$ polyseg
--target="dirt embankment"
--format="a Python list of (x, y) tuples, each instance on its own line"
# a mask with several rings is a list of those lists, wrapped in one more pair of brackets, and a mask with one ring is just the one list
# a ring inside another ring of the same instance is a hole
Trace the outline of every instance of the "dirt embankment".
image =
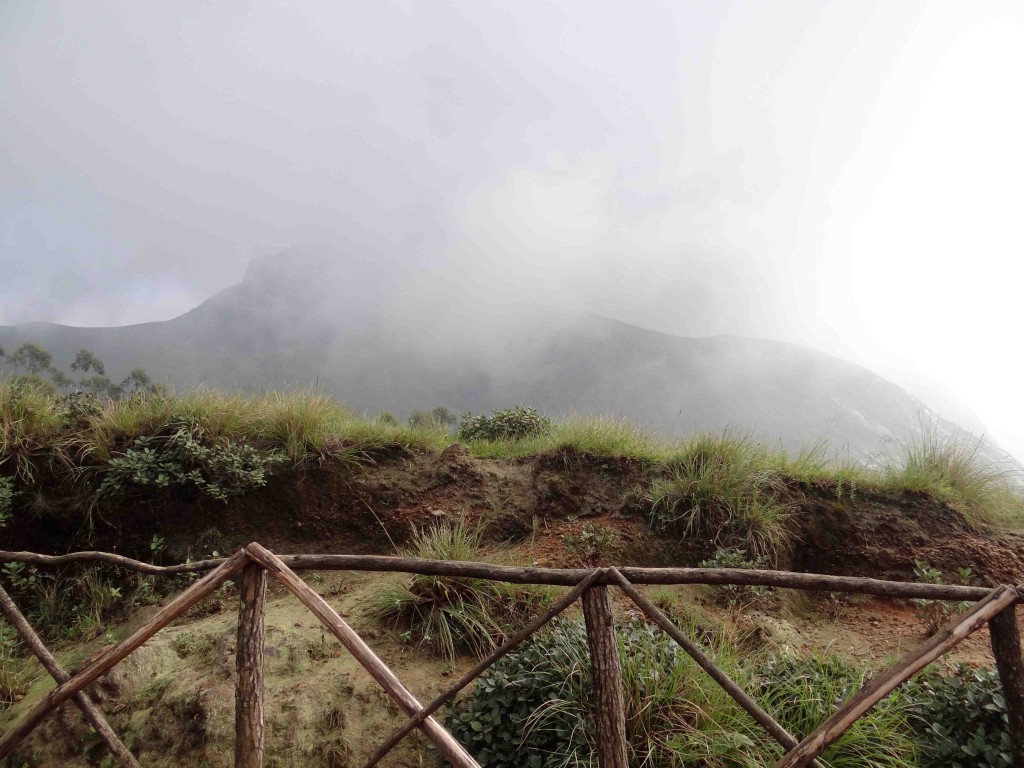
[[(8, 545), (48, 552), (96, 547), (146, 558), (153, 535), (166, 541), (165, 562), (223, 553), (254, 539), (280, 552), (392, 553), (416, 527), (463, 516), (488, 520), (491, 539), (514, 543), (517, 558), (553, 567), (607, 562), (652, 565), (696, 565), (713, 551), (714, 543), (698, 537), (680, 538), (658, 533), (649, 526), (646, 494), (652, 471), (639, 463), (568, 454), (554, 454), (518, 460), (478, 460), (455, 444), (438, 455), (391, 454), (361, 468), (327, 466), (279, 474), (266, 487), (228, 505), (192, 498), (142, 499), (96, 516), (91, 532), (70, 517), (12, 528)], [(228, 766), (231, 760), (236, 595), (228, 585), (183, 621), (167, 629), (94, 686), (93, 692), (144, 764)], [(970, 566), (978, 583), (1018, 583), (1024, 573), (1021, 542), (1015, 535), (973, 531), (956, 511), (925, 497), (838, 493), (836, 488), (789, 484), (794, 544), (778, 564), (795, 570), (912, 579), (915, 560), (925, 560), (947, 573)], [(267, 766), (360, 766), (403, 717), (385, 695), (296, 601), (272, 587), (267, 614)], [(854, 599), (833, 604), (830, 597), (776, 591), (761, 606), (723, 610), (706, 588), (678, 587), (650, 591), (658, 601), (721, 626), (742, 644), (837, 654), (874, 668), (920, 641), (925, 629), (913, 606), (904, 601)], [(471, 662), (447, 663), (406, 642), (400, 634), (369, 619), (365, 609), (387, 580), (404, 578), (387, 574), (307, 573), (306, 577), (358, 631), (423, 701), (433, 697)], [(68, 704), (29, 741), (21, 754), (29, 765), (102, 765), (104, 749)], [(61, 654), (70, 669), (146, 620), (150, 607), (79, 652)], [(432, 765), (433, 758), (416, 735), (383, 763), (392, 766)], [(957, 660), (991, 664), (983, 632), (959, 648)], [(50, 685), (41, 677), (22, 702), (0, 716), (0, 727), (22, 714)], [(616, 606), (623, 620), (636, 615), (625, 603)]]
[[(528, 542), (533, 559), (548, 566), (592, 562), (658, 565), (695, 565), (714, 551), (715, 543), (699, 536), (677, 537), (650, 528), (646, 495), (653, 471), (639, 462), (559, 452), (509, 461), (473, 459), (465, 449), (456, 443), (437, 455), (394, 452), (359, 467), (329, 465), (279, 472), (264, 487), (226, 504), (196, 495), (139, 497), (109, 510), (23, 519), (5, 531), (5, 546), (52, 552), (91, 548), (115, 551), (148, 559), (152, 537), (161, 536), (168, 546), (162, 557), (169, 562), (224, 553), (255, 539), (280, 552), (390, 553), (408, 539), (410, 532), (439, 519), (463, 517), (488, 521), (490, 539), (519, 543)], [(912, 579), (916, 559), (949, 573), (968, 566), (979, 584), (1016, 583), (1024, 576), (1024, 539), (1018, 534), (975, 531), (954, 508), (923, 495), (893, 496), (789, 482), (785, 499), (792, 509), (793, 547), (779, 556), (778, 566), (800, 571)]]

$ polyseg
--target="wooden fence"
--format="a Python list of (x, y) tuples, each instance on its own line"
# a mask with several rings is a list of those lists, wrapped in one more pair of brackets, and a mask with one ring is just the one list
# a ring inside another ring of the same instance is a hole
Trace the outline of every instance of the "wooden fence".
[[(7, 757), (49, 713), (68, 700), (74, 701), (124, 768), (140, 765), (86, 693), (86, 688), (162, 629), (229, 579), (236, 579), (240, 596), (236, 651), (235, 767), (260, 768), (264, 759), (264, 620), (267, 574), (273, 576), (310, 610), (374, 678), (408, 716), (407, 722), (386, 740), (364, 766), (372, 768), (411, 731), (419, 728), (455, 768), (480, 768), (464, 748), (432, 715), (499, 659), (505, 656), (579, 599), (582, 605), (592, 666), (594, 713), (599, 760), (602, 768), (627, 768), (623, 690), (608, 587), (619, 587), (647, 617), (675, 640), (786, 752), (773, 768), (795, 768), (816, 764), (823, 751), (883, 697), (987, 623), (1008, 712), (1014, 768), (1024, 768), (1024, 667), (1015, 608), (1022, 598), (1017, 587), (985, 588), (914, 583), (764, 570), (613, 567), (586, 569), (550, 569), (393, 557), (346, 555), (277, 555), (255, 542), (227, 558), (162, 567), (107, 553), (83, 552), (60, 556), (0, 551), (0, 561), (49, 566), (82, 561), (104, 562), (147, 574), (206, 573), (203, 577), (165, 605), (150, 621), (70, 677), (60, 666), (0, 586), (0, 609), (58, 684), (0, 737), (0, 761)], [(907, 655), (875, 677), (813, 732), (799, 741), (753, 700), (637, 588), (638, 584), (750, 585), (865, 594), (878, 596), (974, 602), (972, 606)], [(455, 577), (472, 577), (517, 583), (571, 586), (571, 591), (472, 668), (442, 694), (424, 707), (329, 604), (295, 573), (309, 569), (400, 572)]]

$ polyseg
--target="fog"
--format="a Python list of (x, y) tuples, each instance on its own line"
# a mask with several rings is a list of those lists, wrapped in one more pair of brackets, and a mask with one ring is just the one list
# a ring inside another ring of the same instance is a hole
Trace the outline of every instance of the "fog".
[(80, 326), (120, 325), (174, 317), (241, 279), (250, 260), (300, 243), (327, 242), (372, 269), (394, 307), (422, 303), (445, 311), (469, 297), (512, 316), (539, 305), (599, 314), (682, 336), (732, 334), (797, 342), (859, 362), (922, 395), (934, 406), (1024, 455), (1024, 417), (1018, 383), (1024, 158), (1024, 109), (1017, 93), (1024, 64), (1024, 9), (1019, 2), (929, 2), (483, 3), (91, 3), (5, 2), (0, 17), (0, 325), (45, 320)]

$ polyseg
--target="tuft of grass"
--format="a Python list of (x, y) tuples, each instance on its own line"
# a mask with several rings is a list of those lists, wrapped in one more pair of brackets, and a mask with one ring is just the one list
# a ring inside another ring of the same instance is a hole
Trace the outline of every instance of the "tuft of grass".
[(717, 547), (739, 547), (756, 557), (774, 558), (789, 545), (791, 536), (787, 523), (790, 513), (789, 506), (780, 498), (784, 489), (777, 456), (749, 436), (727, 430), (719, 434), (701, 433), (682, 444), (670, 461), (668, 475), (655, 480), (650, 490), (652, 523), (658, 528), (678, 531), (687, 536), (698, 536), (708, 539)]
[[(500, 768), (524, 765), (541, 765), (563, 768), (596, 764), (596, 747), (591, 723), (592, 691), (586, 634), (581, 622), (562, 621), (500, 661), (479, 679), (471, 695), (461, 702), (448, 721), (454, 733), (483, 763)], [(700, 766), (708, 768), (751, 768), (774, 764), (782, 751), (752, 719), (673, 642), (659, 630), (635, 623), (616, 629), (621, 661), (630, 765), (645, 768)], [(738, 649), (720, 633), (703, 636), (717, 665), (746, 690), (753, 692), (798, 737), (807, 735), (860, 686), (863, 674), (835, 660), (771, 655), (754, 668), (742, 662)], [(916, 750), (906, 699), (897, 693), (880, 703), (827, 751), (822, 761), (834, 767), (895, 768), (915, 764)], [(689, 635), (702, 634), (702, 628), (694, 624), (682, 627)]]
[(9, 466), (22, 482), (32, 483), (39, 469), (40, 462), (69, 464), (71, 459), (59, 444), (63, 425), (52, 391), (25, 381), (0, 386), (0, 467)]
[(1013, 473), (995, 465), (981, 453), (983, 438), (963, 438), (942, 433), (934, 424), (924, 424), (912, 438), (902, 442), (900, 456), (886, 468), (884, 475), (885, 486), (890, 490), (905, 492), (927, 493), (954, 506), (971, 523), (984, 526), (1019, 525), (1024, 519), (1024, 499), (1010, 483)]
[[(784, 654), (765, 660), (754, 674), (754, 687), (766, 709), (775, 716), (783, 727), (799, 738), (806, 737), (839, 707), (852, 697), (866, 682), (867, 674), (832, 656), (814, 656), (807, 658)], [(917, 748), (911, 722), (913, 704), (903, 690), (897, 689), (840, 736), (822, 755), (822, 761), (833, 768), (899, 768), (917, 764)]]
[[(368, 613), (376, 620), (392, 624), (407, 640), (428, 647), (449, 661), (464, 651), (482, 658), (508, 637), (509, 630), (516, 628), (550, 599), (550, 591), (532, 586), (510, 584), (482, 579), (416, 575), (407, 580), (393, 583), (376, 595)], [(440, 522), (428, 529), (414, 531), (412, 545), (401, 554), (426, 559), (464, 561), (485, 559), (482, 550), (485, 528), (480, 525), (473, 526), (462, 519), (454, 522)]]

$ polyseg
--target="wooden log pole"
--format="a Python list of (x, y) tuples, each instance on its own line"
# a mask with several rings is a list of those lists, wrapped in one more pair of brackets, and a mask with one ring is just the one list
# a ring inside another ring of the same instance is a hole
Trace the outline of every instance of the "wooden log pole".
[(193, 605), (211, 593), (244, 566), (248, 558), (244, 550), (240, 550), (161, 609), (152, 619), (130, 636), (121, 641), (95, 661), (49, 692), (17, 723), (0, 738), (0, 760), (5, 759), (38, 724), (54, 709), (91, 684), (147, 641), (151, 637)]
[[(932, 599), (949, 601), (982, 600), (989, 594), (990, 588), (892, 581), (870, 578), (752, 569), (621, 567), (621, 573), (633, 584), (689, 584), (766, 586), (813, 591), (829, 591), (864, 594), (903, 599)], [(280, 561), (293, 570), (343, 570), (404, 573), (477, 578), (525, 584), (546, 584), (572, 587), (588, 576), (590, 569), (566, 569), (508, 566), (477, 562), (443, 561), (391, 556), (327, 554), (280, 555)], [(209, 570), (219, 566), (224, 560), (212, 560), (168, 566), (156, 566), (109, 553), (81, 552), (58, 556), (0, 550), (0, 562), (18, 562), (49, 567), (74, 562), (106, 562), (124, 568), (150, 574), (162, 575)]]
[(598, 752), (600, 768), (628, 768), (628, 749), (625, 727), (626, 722), (623, 686), (617, 640), (615, 634), (611, 604), (607, 587), (599, 584), (583, 592), (582, 603), (592, 670), (594, 711)]
[[(415, 714), (423, 707), (386, 665), (324, 599), (311, 588), (274, 554), (257, 543), (251, 543), (245, 550), (251, 558), (262, 566), (304, 604), (374, 678), (408, 716)], [(459, 742), (432, 717), (427, 717), (419, 727), (437, 748), (440, 754), (456, 768), (481, 768)]]
[[(659, 609), (652, 601), (639, 591), (615, 568), (609, 569), (615, 582), (643, 612), (646, 616), (664, 631), (743, 709), (782, 746), (788, 750), (798, 745), (798, 740), (794, 737), (739, 686), (722, 670)], [(817, 761), (813, 761), (814, 768), (825, 768)]]
[(372, 768), (398, 744), (402, 739), (425, 719), (450, 700), (497, 661), (511, 652), (576, 601), (602, 574), (601, 569), (595, 569), (587, 578), (541, 615), (467, 672), (453, 685), (414, 715), (383, 744), (375, 752), (362, 768)]
[(236, 642), (235, 735), (235, 768), (262, 768), (265, 754), (264, 737), (264, 685), (265, 611), (267, 580), (266, 571), (259, 565), (251, 563), (244, 567), (238, 579), (240, 600)]
[(1008, 727), (1011, 743), (1011, 752), (1014, 768), (1024, 768), (1024, 664), (1015, 605), (1011, 605), (993, 617), (989, 623), (991, 644), (1001, 682), (1008, 715)]
[[(38, 659), (57, 684), (65, 683), (70, 677), (46, 647), (5, 590), (0, 585), (0, 611), (15, 628), (26, 645)], [(140, 768), (139, 763), (113, 730), (102, 712), (88, 696), (85, 692), (79, 692), (71, 698), (95, 730), (107, 745), (114, 758), (122, 768)]]
[(798, 745), (775, 764), (774, 768), (802, 768), (818, 756), (875, 704), (908, 679), (982, 627), (989, 620), (1017, 602), (1018, 596), (1014, 589), (1003, 586), (992, 591), (988, 598), (979, 602), (964, 614), (955, 618), (929, 639), (872, 680)]

